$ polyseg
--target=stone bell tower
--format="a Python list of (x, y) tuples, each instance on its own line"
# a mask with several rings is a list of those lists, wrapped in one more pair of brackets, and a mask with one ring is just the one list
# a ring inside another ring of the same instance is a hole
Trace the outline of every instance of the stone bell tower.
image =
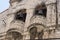
[[(10, 0), (9, 3), (10, 3), (10, 7), (6, 10), (1, 13), (0, 16), (0, 40), (34, 40), (38, 39), (36, 40), (48, 39), (48, 40), (52, 39), (53, 40), (57, 38), (57, 39), (60, 38), (60, 19), (59, 15), (60, 17), (60, 1), (55, 2), (57, 1), (55, 0)], [(59, 30), (57, 29), (58, 28), (59, 28)], [(58, 17), (58, 21), (57, 19)], [(58, 26), (57, 25), (58, 23)]]

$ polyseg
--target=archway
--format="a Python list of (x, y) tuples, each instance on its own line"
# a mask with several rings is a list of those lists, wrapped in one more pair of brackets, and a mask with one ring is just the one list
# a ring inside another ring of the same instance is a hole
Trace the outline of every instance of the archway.
[(16, 31), (8, 31), (6, 35), (5, 40), (23, 40), (23, 35), (20, 33)]
[(36, 23), (31, 25), (30, 25), (29, 29), (28, 27), (30, 35), (30, 40), (37, 40), (35, 39), (42, 40), (43, 39), (44, 31), (44, 26), (41, 24)]

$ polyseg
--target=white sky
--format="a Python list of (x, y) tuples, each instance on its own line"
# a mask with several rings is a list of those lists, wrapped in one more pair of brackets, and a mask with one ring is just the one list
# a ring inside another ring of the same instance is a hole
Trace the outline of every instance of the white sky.
[(0, 12), (1, 12), (7, 9), (8, 7), (9, 9), (9, 0), (0, 0)]

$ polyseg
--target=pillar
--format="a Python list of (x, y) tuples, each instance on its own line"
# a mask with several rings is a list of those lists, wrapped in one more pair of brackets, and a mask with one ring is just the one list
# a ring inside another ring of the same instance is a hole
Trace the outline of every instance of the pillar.
[(50, 3), (52, 4), (47, 4), (47, 26), (56, 25), (56, 6), (54, 2), (54, 4)]
[(29, 39), (30, 39), (30, 35), (28, 29), (27, 29), (30, 24), (30, 20), (33, 15), (34, 11), (34, 9), (27, 9), (27, 15), (25, 24), (24, 29), (24, 40)]

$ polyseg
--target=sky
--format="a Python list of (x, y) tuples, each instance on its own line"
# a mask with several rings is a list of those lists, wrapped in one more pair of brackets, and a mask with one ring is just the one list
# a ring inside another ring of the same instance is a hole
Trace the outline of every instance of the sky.
[(1, 12), (7, 9), (8, 7), (9, 9), (9, 0), (0, 0), (0, 12)]

